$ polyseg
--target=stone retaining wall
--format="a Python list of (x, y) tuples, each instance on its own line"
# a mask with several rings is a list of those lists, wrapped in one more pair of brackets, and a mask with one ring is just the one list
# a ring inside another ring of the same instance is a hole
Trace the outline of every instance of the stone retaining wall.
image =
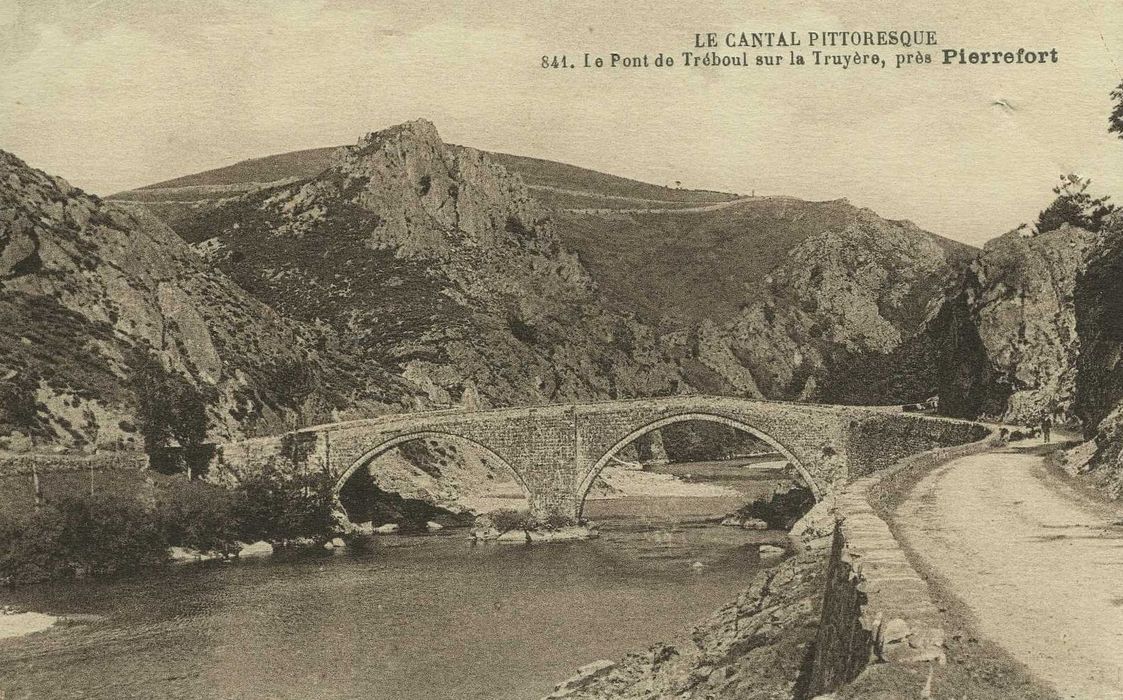
[(917, 474), (956, 458), (989, 449), (994, 434), (983, 426), (948, 420), (948, 435), (970, 435), (976, 439), (953, 447), (939, 447), (900, 460), (886, 471), (860, 478), (836, 494), (832, 502), (824, 501), (792, 533), (812, 543), (824, 520), (833, 521), (831, 552), (823, 597), (823, 609), (808, 687), (803, 699), (830, 692), (855, 679), (870, 662), (907, 663), (944, 662), (944, 637), (940, 613), (932, 599), (925, 581), (912, 566), (882, 516), (887, 515), (891, 498)]
[(883, 413), (867, 416), (851, 428), (847, 450), (851, 461), (850, 478), (855, 479), (891, 468), (902, 459), (932, 450), (975, 442), (988, 436), (991, 432), (985, 426), (973, 422), (951, 419), (943, 419), (913, 414)]
[(113, 451), (85, 455), (38, 453), (13, 453), (0, 455), (0, 478), (25, 475), (34, 473), (42, 474), (88, 471), (126, 470), (139, 471), (148, 468), (148, 458), (146, 454), (137, 452), (117, 452)]
[(82, 493), (111, 491), (117, 493), (126, 493), (138, 489), (147, 475), (148, 459), (144, 453), (118, 452), (105, 452), (91, 455), (35, 453), (14, 453), (0, 454), (0, 515), (15, 515), (27, 512), (34, 508), (38, 497), (51, 501)]

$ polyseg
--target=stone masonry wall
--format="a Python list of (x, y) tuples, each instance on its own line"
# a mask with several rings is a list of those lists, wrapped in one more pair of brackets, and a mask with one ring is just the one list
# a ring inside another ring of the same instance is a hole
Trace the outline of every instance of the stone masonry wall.
[(937, 448), (954, 446), (979, 440), (989, 434), (988, 428), (973, 422), (900, 413), (873, 413), (858, 421), (850, 431), (847, 451), (850, 456), (850, 478), (854, 479), (889, 468), (905, 457)]
[(12, 453), (0, 454), (0, 514), (11, 515), (29, 512), (35, 507), (37, 496), (53, 501), (75, 495), (89, 493), (91, 489), (97, 492), (127, 493), (140, 489), (147, 475), (148, 459), (144, 453), (124, 452), (104, 452), (90, 455), (31, 453)]
[(84, 455), (37, 453), (0, 454), (0, 478), (23, 475), (29, 475), (35, 472), (41, 474), (94, 471), (120, 470), (140, 471), (148, 467), (148, 458), (146, 454), (137, 452), (102, 452), (94, 454)]
[(886, 523), (878, 514), (877, 506), (886, 490), (895, 487), (899, 474), (928, 469), (955, 458), (989, 449), (993, 433), (980, 424), (947, 425), (941, 436), (976, 437), (972, 441), (952, 446), (941, 446), (897, 461), (888, 470), (860, 478), (820, 505), (792, 531), (797, 540), (813, 541), (824, 521), (834, 523), (831, 555), (823, 597), (823, 608), (809, 685), (803, 699), (830, 692), (855, 679), (870, 662), (907, 663), (944, 662), (944, 633), (939, 612), (932, 600), (926, 583), (910, 564)]

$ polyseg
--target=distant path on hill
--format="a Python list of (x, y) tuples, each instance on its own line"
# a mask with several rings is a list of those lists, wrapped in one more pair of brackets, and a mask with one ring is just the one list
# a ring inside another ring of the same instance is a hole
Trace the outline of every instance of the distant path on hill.
[[(693, 213), (719, 210), (748, 201), (769, 199), (765, 197), (739, 197), (724, 201), (695, 204), (685, 201), (651, 199), (619, 195), (610, 195), (593, 192), (538, 185), (527, 186), (532, 191), (544, 191), (587, 198), (621, 202), (650, 204), (650, 206), (639, 207), (571, 208), (566, 207), (561, 209), (567, 212), (597, 214), (630, 213), (660, 214), (667, 213)], [(686, 206), (667, 206), (669, 205), (688, 205)]]
[(1001, 645), (1039, 677), (1053, 684), (1063, 698), (1102, 700), (1123, 698), (1123, 530), (1117, 510), (1087, 500), (1046, 468), (1037, 443), (1024, 442), (1003, 449), (953, 460), (925, 477), (898, 508), (895, 520), (905, 544), (940, 578), (947, 591), (967, 605), (974, 614), (981, 635)]

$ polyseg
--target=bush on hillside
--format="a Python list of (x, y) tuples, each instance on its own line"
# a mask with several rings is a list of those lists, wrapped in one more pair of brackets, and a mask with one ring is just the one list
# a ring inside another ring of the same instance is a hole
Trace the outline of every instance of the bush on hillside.
[(183, 447), (198, 446), (204, 442), (208, 428), (207, 407), (213, 397), (203, 390), (196, 387), (180, 374), (165, 368), (160, 359), (150, 352), (138, 350), (129, 359), (130, 373), (127, 384), (136, 397), (139, 429), (144, 439), (146, 451), (153, 452), (173, 444)]

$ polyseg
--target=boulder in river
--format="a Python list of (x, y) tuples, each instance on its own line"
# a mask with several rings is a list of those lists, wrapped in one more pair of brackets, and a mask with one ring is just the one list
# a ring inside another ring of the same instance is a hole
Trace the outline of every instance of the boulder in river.
[(782, 556), (786, 551), (783, 547), (767, 544), (759, 545), (759, 554), (762, 559)]
[(538, 529), (525, 531), (530, 542), (550, 542), (583, 540), (599, 537), (599, 532), (594, 528), (583, 525), (575, 525), (552, 529)]
[(372, 532), (375, 534), (393, 534), (399, 532), (400, 526), (396, 523), (389, 523), (373, 528)]
[(259, 541), (249, 544), (244, 544), (238, 552), (240, 558), (252, 557), (269, 556), (274, 553), (274, 546), (268, 542), (263, 541)]

